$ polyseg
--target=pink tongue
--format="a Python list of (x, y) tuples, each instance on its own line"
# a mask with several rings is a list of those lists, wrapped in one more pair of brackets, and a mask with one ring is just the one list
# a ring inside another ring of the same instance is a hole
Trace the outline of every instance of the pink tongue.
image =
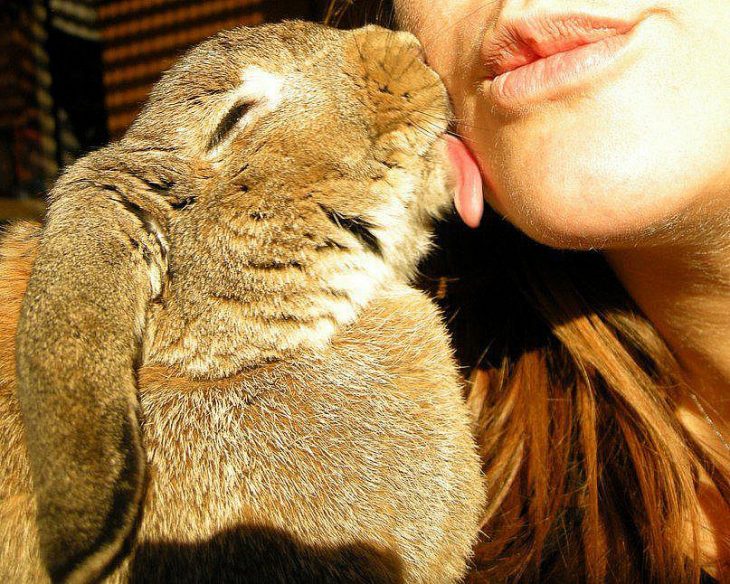
[(474, 157), (461, 140), (450, 135), (446, 137), (447, 141), (450, 160), (456, 173), (456, 189), (454, 197), (454, 202), (458, 213), (466, 225), (474, 228), (478, 226), (481, 220), (484, 208), (482, 180), (480, 170)]

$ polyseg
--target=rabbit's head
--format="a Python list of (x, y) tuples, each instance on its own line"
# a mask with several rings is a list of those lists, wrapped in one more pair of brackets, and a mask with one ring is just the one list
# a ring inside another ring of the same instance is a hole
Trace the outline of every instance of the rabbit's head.
[[(147, 106), (126, 137), (126, 141), (148, 143), (169, 149), (192, 163), (194, 182), (186, 181), (182, 204), (170, 213), (171, 236), (197, 249), (192, 253), (200, 261), (200, 239), (230, 241), (230, 254), (261, 265), (290, 263), (303, 267), (314, 265), (323, 248), (335, 247), (380, 263), (374, 272), (401, 279), (410, 277), (427, 246), (431, 220), (446, 209), (450, 201), (443, 164), (444, 144), (438, 138), (445, 131), (449, 116), (448, 96), (436, 74), (424, 65), (420, 46), (412, 35), (371, 27), (347, 33), (300, 22), (291, 23), (225, 32), (195, 48), (158, 83)], [(208, 257), (207, 269), (225, 269), (219, 257)]]
[[(180, 342), (183, 328), (210, 325), (204, 349), (193, 347), (194, 357), (172, 350), (167, 359), (189, 374), (206, 375), (212, 366), (220, 376), (261, 359), (273, 359), (304, 344), (325, 342), (338, 326), (354, 320), (358, 310), (379, 287), (410, 278), (428, 245), (431, 221), (447, 208), (451, 199), (443, 136), (450, 114), (445, 90), (435, 73), (425, 66), (415, 37), (374, 27), (345, 32), (299, 22), (224, 32), (191, 51), (160, 80), (140, 116), (121, 141), (79, 161), (63, 175), (52, 192), (48, 218), (22, 310), (18, 333), (18, 384), (37, 499), (41, 551), (53, 578), (79, 582), (93, 579), (113, 565), (132, 536), (142, 500), (145, 460), (140, 438), (135, 379), (151, 303), (173, 315), (151, 335), (160, 346), (194, 346), (196, 337)], [(235, 328), (242, 345), (222, 348), (242, 358), (215, 360), (216, 334), (228, 345), (225, 328)]]

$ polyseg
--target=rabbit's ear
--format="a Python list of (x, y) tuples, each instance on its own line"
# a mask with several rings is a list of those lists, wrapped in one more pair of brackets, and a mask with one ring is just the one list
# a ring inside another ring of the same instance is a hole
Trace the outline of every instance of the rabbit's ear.
[(61, 178), (51, 194), (51, 202), (39, 249), (24, 299), (17, 334), (17, 370), (18, 390), (36, 498), (41, 555), (54, 582), (92, 582), (124, 556), (138, 522), (145, 485), (145, 456), (142, 443), (136, 377), (147, 303), (159, 290), (159, 277), (165, 263), (164, 239), (158, 233), (165, 202), (159, 191), (170, 179), (153, 180), (149, 169), (136, 175), (110, 152), (90, 156), (76, 164)]

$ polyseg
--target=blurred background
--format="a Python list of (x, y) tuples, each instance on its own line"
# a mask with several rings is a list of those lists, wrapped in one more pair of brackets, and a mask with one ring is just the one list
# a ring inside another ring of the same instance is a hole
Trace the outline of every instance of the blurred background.
[(43, 197), (55, 179), (59, 170), (83, 154), (119, 137), (133, 120), (155, 81), (187, 48), (223, 29), (291, 18), (322, 21), (330, 0), (0, 0), (0, 188), (0, 220), (40, 216), (43, 211)]

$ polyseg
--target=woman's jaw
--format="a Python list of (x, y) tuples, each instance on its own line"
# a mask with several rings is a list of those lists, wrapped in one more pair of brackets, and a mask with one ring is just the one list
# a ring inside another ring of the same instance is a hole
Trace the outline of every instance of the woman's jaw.
[[(692, 220), (724, 199), (730, 209), (730, 69), (721, 57), (730, 38), (730, 4), (725, 0), (566, 0), (512, 1), (460, 0), (456, 1), (396, 0), (402, 20), (422, 39), (430, 64), (441, 74), (454, 101), (458, 130), (468, 144), (489, 188), (484, 190), (488, 203), (535, 239), (551, 245), (580, 248), (656, 244), (655, 237), (678, 224), (690, 234)], [(469, 193), (456, 198), (471, 225), (476, 215)], [(713, 219), (705, 214), (701, 219), (705, 225)]]

